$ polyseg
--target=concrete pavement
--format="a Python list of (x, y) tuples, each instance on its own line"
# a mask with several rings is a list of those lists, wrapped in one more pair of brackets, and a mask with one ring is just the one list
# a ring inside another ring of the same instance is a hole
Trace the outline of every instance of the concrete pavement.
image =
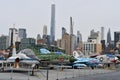
[(120, 76), (119, 78), (120, 74), (120, 71), (115, 71), (113, 72), (101, 74), (92, 75), (88, 76), (90, 75), (87, 76), (84, 76), (72, 78), (62, 79), (59, 80), (120, 80)]
[[(59, 69), (55, 70), (49, 70), (48, 73), (48, 80), (62, 80), (71, 78), (75, 78), (78, 77), (78, 78), (87, 76), (95, 74), (103, 74), (113, 72), (116, 70), (111, 70), (97, 69), (91, 70), (93, 69), (64, 69), (63, 71)], [(26, 72), (28, 71), (22, 72), (23, 71), (19, 72), (20, 71), (14, 72), (10, 71), (6, 72), (0, 72), (0, 80), (47, 80), (47, 70), (39, 70), (33, 74), (36, 74), (34, 76), (30, 76), (31, 72)]]

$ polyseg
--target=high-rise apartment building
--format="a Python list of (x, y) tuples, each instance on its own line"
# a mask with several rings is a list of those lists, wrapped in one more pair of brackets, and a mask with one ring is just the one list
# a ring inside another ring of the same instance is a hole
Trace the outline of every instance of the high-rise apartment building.
[(67, 33), (65, 33), (62, 38), (61, 42), (61, 46), (57, 46), (60, 47), (65, 50), (65, 53), (71, 55), (70, 48), (70, 35)]
[(82, 36), (80, 32), (81, 31), (77, 31), (77, 43), (82, 42)]
[(9, 42), (9, 37), (7, 36), (2, 35), (1, 37), (0, 35), (0, 50), (4, 50), (8, 48), (9, 47), (8, 40)]
[[(16, 28), (9, 28), (9, 47), (10, 51), (9, 56), (15, 55), (16, 53), (17, 45), (18, 47), (17, 43), (20, 42), (19, 35), (18, 34), (18, 30)], [(13, 26), (15, 27), (15, 25)]]
[(77, 30), (77, 48), (82, 49), (83, 45), (82, 42), (82, 35), (79, 30), (78, 32)]
[(106, 46), (105, 43), (104, 34), (105, 36), (104, 31), (104, 27), (101, 27), (101, 39), (102, 51), (105, 51)]
[(9, 46), (12, 46), (13, 44), (13, 32), (15, 32), (14, 37), (15, 42), (18, 41), (19, 41), (18, 32), (19, 31), (15, 28), (9, 28)]
[(73, 52), (77, 47), (77, 39), (76, 35), (72, 35), (71, 38), (71, 42), (72, 40), (71, 45), (71, 55)]
[(41, 39), (41, 35), (39, 34), (37, 34), (37, 40)]
[(51, 7), (51, 22), (50, 35), (50, 44), (53, 45), (54, 45), (55, 37), (55, 4), (52, 4)]
[(104, 40), (104, 27), (101, 27), (101, 40)]
[(70, 54), (72, 54), (72, 52), (73, 52), (75, 48), (74, 44), (75, 38), (74, 40), (75, 37), (73, 33), (73, 24), (72, 17), (70, 17)]
[(27, 37), (26, 29), (22, 28), (19, 28), (19, 32), (18, 35), (19, 33), (19, 38), (22, 39)]
[(62, 29), (62, 38), (63, 36), (66, 32), (66, 30), (63, 26)]
[(70, 35), (74, 34), (73, 33), (73, 24), (72, 17), (70, 17)]
[(114, 32), (114, 47), (116, 47), (116, 43), (120, 40), (120, 32)]
[(43, 36), (46, 35), (47, 35), (47, 27), (48, 26), (44, 25), (43, 30)]
[(107, 34), (107, 43), (110, 43), (111, 41), (111, 34), (110, 27)]

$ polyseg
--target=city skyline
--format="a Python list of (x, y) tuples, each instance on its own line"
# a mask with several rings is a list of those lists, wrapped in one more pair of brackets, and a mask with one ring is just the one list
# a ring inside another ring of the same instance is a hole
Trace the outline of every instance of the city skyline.
[(82, 35), (83, 39), (83, 41), (86, 41), (90, 33), (90, 30), (95, 29), (95, 31), (100, 31), (100, 28), (103, 27), (105, 28), (105, 40), (106, 38), (107, 32), (109, 28), (111, 29), (111, 33), (112, 39), (113, 40), (114, 35), (114, 31), (120, 31), (119, 25), (120, 25), (119, 20), (120, 22), (120, 15), (119, 17), (120, 12), (119, 7), (120, 7), (119, 3), (120, 1), (118, 0), (112, 1), (114, 0), (99, 0), (101, 1), (95, 0), (90, 0), (92, 1), (86, 0), (78, 0), (74, 1), (66, 0), (59, 0), (61, 1), (55, 0), (35, 0), (37, 1), (29, 0), (22, 0), (18, 1), (14, 0), (8, 1), (10, 0), (6, 0), (4, 1), (0, 1), (0, 8), (1, 12), (0, 19), (0, 25), (2, 29), (0, 29), (0, 35), (3, 34), (8, 35), (9, 31), (9, 28), (13, 27), (13, 24), (16, 24), (16, 28), (26, 28), (27, 30), (28, 37), (32, 37), (36, 38), (37, 36), (37, 34), (43, 34), (43, 26), (46, 25), (48, 29), (48, 34), (50, 34), (51, 8), (51, 4), (55, 4), (56, 6), (56, 30), (55, 35), (57, 35), (56, 38), (57, 39), (61, 38), (61, 32), (62, 27), (65, 27), (68, 34), (70, 31), (70, 20), (69, 22), (70, 15), (73, 19), (73, 23), (74, 31), (73, 31), (76, 36), (77, 34), (78, 29)]

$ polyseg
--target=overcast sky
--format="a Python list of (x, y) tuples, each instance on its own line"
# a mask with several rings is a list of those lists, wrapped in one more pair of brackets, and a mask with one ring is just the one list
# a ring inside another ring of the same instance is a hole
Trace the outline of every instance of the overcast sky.
[(76, 36), (78, 30), (80, 31), (83, 37), (83, 39), (85, 42), (90, 33), (90, 30), (95, 29), (95, 31), (100, 31), (101, 26), (105, 27), (105, 36), (109, 28), (110, 28), (112, 33), (112, 40), (113, 38), (113, 32), (116, 31), (120, 31), (120, 0), (0, 0), (0, 35), (3, 34), (8, 35), (9, 29), (11, 27), (13, 27), (13, 24), (16, 24), (16, 28), (26, 28), (27, 30), (28, 37), (32, 37), (36, 38), (38, 33), (42, 35), (43, 31), (43, 26), (46, 25), (47, 25), (48, 29), (48, 34), (50, 34), (50, 29), (51, 11), (51, 4), (55, 4), (56, 6), (56, 32), (55, 30), (56, 35), (56, 39), (61, 38), (61, 28), (64, 27), (66, 28), (68, 33), (71, 31), (69, 31), (70, 21), (70, 16), (73, 17), (74, 25), (74, 33)]

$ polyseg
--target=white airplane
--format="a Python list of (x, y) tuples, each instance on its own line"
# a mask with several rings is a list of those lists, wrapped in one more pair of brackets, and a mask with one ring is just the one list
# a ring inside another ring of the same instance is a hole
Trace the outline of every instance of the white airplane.
[(38, 64), (39, 63), (39, 59), (35, 58), (37, 59), (34, 59), (29, 57), (25, 54), (20, 51), (19, 53), (15, 55), (8, 58), (7, 61), (8, 62), (16, 62), (14, 61), (19, 60), (20, 63), (33, 64)]
[(105, 55), (100, 55), (95, 57), (101, 61), (99, 62), (108, 63), (115, 63), (119, 60), (118, 59), (115, 55), (111, 54), (103, 54)]
[(7, 59), (6, 62), (9, 63), (14, 63), (13, 67), (15, 68), (19, 68), (20, 66), (19, 65), (20, 63), (24, 63), (28, 65), (38, 64), (40, 61), (39, 59), (35, 58), (34, 59), (29, 57), (21, 51), (17, 54), (16, 55), (16, 50), (15, 41), (16, 43), (15, 38), (16, 38), (15, 35), (15, 30), (14, 28), (12, 33), (13, 35), (13, 39), (12, 37), (13, 41), (13, 45), (12, 52), (12, 56)]

